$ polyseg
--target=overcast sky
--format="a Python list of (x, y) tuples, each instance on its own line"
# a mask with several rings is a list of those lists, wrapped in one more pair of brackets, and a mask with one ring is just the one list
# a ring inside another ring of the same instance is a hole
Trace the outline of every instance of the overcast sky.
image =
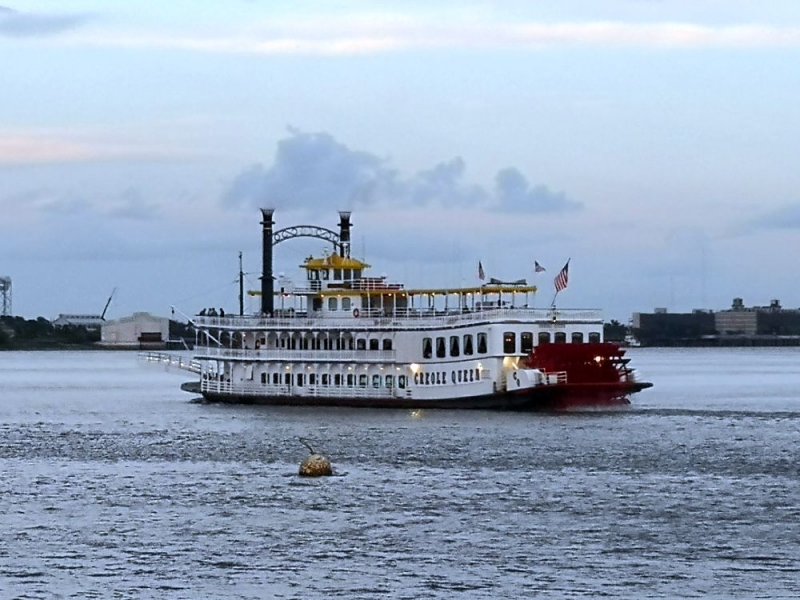
[[(237, 308), (238, 251), (243, 251), (249, 289), (260, 287), (260, 206), (275, 206), (276, 228), (308, 223), (336, 229), (337, 209), (353, 209), (353, 252), (374, 266), (373, 273), (405, 282), (408, 287), (474, 285), (480, 260), (489, 278), (526, 279), (538, 285), (537, 306), (550, 304), (555, 273), (571, 257), (569, 287), (558, 296), (558, 306), (603, 308), (607, 318), (627, 321), (633, 311), (727, 308), (735, 295), (756, 306), (778, 297), (786, 307), (799, 307), (800, 191), (800, 18), (797, 1), (704, 0), (684, 1), (635, 0), (303, 2), (247, 1), (0, 0), (0, 275), (13, 278), (13, 313), (29, 318), (67, 313), (99, 313), (115, 287), (109, 318), (144, 310), (168, 317), (171, 304), (188, 313), (210, 306)], [(301, 259), (327, 249), (323, 241), (287, 241), (276, 248), (276, 269), (298, 279)], [(534, 277), (534, 259), (548, 270)]]

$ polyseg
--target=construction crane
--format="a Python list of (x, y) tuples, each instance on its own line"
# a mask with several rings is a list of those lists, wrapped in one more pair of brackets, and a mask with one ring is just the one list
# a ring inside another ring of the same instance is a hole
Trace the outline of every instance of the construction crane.
[(105, 315), (114, 295), (117, 290), (116, 286), (112, 291), (105, 305), (99, 320), (104, 321), (105, 319)]

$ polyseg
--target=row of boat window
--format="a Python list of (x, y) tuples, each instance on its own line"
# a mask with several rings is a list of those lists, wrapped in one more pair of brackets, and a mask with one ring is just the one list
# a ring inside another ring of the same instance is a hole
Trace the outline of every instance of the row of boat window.
[[(372, 338), (368, 340), (363, 338), (354, 338), (349, 337), (281, 337), (277, 342), (277, 347), (282, 349), (297, 350), (335, 350), (384, 350), (389, 351), (393, 349), (392, 339), (386, 338), (384, 339)], [(264, 345), (266, 340), (263, 337), (256, 342), (256, 350)]]
[(343, 281), (356, 280), (361, 278), (362, 273), (362, 269), (343, 269), (337, 268), (332, 270), (324, 269), (309, 269), (307, 272), (307, 276), (308, 280), (328, 280), (332, 274), (332, 279), (335, 281)]
[[(443, 336), (435, 338), (436, 358), (453, 357), (474, 355), (473, 334), (466, 334), (462, 336), (454, 335), (449, 337), (449, 345), (447, 338)], [(503, 354), (529, 354), (533, 349), (534, 336), (532, 332), (522, 332), (519, 337), (519, 350), (517, 344), (517, 332), (503, 332)], [(538, 333), (538, 343), (567, 343), (567, 332), (556, 332), (552, 337), (550, 332), (543, 331)], [(434, 338), (425, 337), (422, 343), (422, 352), (423, 358), (433, 358)], [(487, 333), (477, 333), (477, 353), (484, 354), (488, 352), (487, 341)], [(584, 332), (572, 332), (571, 337), (571, 343), (584, 343)], [(600, 343), (600, 332), (590, 332), (587, 339), (591, 343)]]
[[(385, 387), (389, 389), (396, 387), (404, 390), (408, 383), (406, 374), (396, 376), (389, 374), (383, 376), (379, 374), (368, 375), (364, 373), (360, 374), (351, 373), (343, 374), (338, 373), (334, 374), (325, 373), (320, 375), (315, 373), (306, 374), (302, 373), (295, 374), (291, 373), (272, 373), (270, 382), (274, 385), (293, 385), (298, 387), (309, 386), (361, 387), (367, 387), (371, 382), (371, 387), (376, 388)], [(267, 373), (261, 373), (261, 384), (267, 385), (269, 378)]]
[[(414, 383), (418, 385), (438, 385), (447, 384), (447, 372), (444, 371), (440, 372), (419, 372), (414, 374)], [(480, 381), (480, 375), (481, 371), (477, 368), (472, 369), (466, 369), (450, 371), (450, 379), (453, 384)]]
[[(341, 300), (341, 311), (350, 311), (352, 307), (352, 299), (349, 297), (342, 297)], [(328, 297), (328, 311), (338, 311), (338, 297)]]

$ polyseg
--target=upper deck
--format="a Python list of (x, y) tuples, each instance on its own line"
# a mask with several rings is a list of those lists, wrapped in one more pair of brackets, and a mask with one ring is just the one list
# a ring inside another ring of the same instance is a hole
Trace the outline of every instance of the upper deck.
[(537, 324), (543, 327), (582, 323), (603, 325), (602, 312), (598, 309), (548, 309), (506, 306), (488, 309), (469, 310), (459, 309), (442, 310), (432, 309), (401, 309), (389, 315), (378, 309), (365, 309), (359, 312), (358, 316), (348, 315), (335, 316), (321, 312), (279, 311), (272, 318), (256, 315), (232, 316), (197, 316), (192, 319), (196, 327), (203, 329), (213, 329), (234, 331), (275, 330), (328, 330), (341, 328), (371, 330), (418, 330), (464, 326), (482, 323), (507, 323), (512, 322)]

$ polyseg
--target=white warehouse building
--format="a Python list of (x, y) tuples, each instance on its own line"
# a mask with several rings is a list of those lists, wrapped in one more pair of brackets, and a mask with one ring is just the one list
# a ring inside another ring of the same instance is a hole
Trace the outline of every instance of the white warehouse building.
[(101, 346), (121, 348), (164, 348), (169, 339), (169, 319), (152, 315), (146, 312), (137, 312), (132, 315), (111, 321), (104, 322), (101, 329)]

